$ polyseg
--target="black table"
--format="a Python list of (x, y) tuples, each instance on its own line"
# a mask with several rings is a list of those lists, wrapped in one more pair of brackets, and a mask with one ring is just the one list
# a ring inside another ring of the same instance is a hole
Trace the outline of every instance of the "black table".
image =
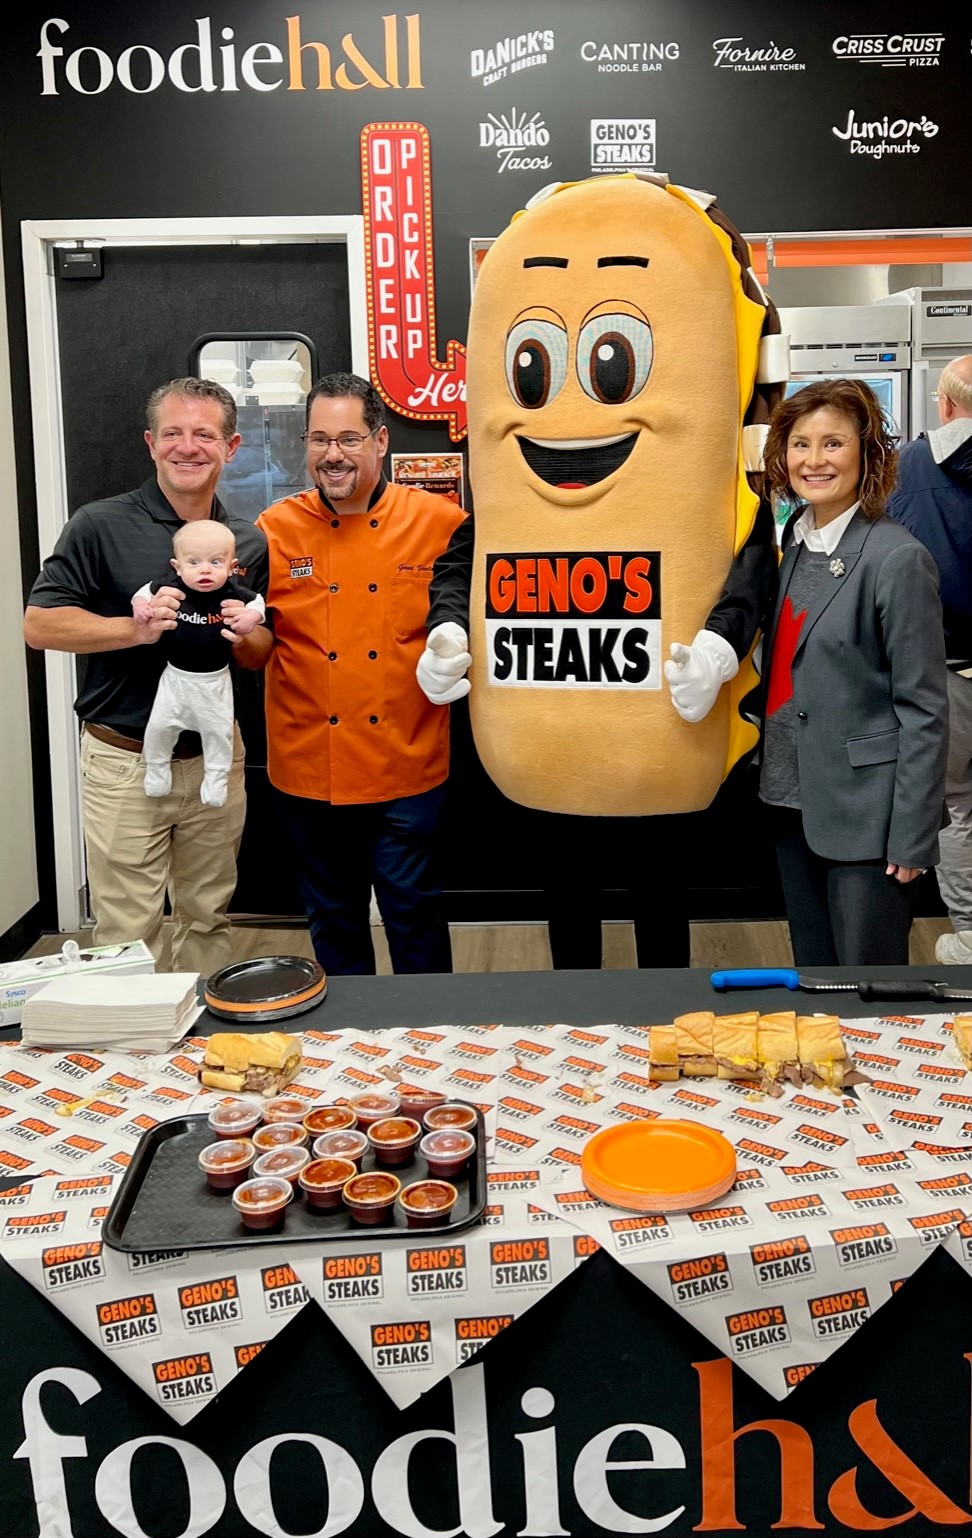
[[(971, 1522), (969, 1400), (972, 1371), (972, 1282), (961, 1268), (937, 1251), (862, 1331), (779, 1405), (716, 1353), (709, 1343), (608, 1257), (598, 1253), (464, 1368), (405, 1412), (397, 1411), (316, 1305), (307, 1306), (188, 1428), (180, 1430), (62, 1317), (5, 1266), (0, 1266), (0, 1308), (6, 1324), (0, 1394), (0, 1534), (16, 1538), (103, 1538), (106, 1533), (182, 1538), (187, 1532), (233, 1538), (254, 1533), (384, 1536), (563, 1534), (818, 1531), (834, 1535), (898, 1525), (910, 1536)], [(327, 1000), (294, 1024), (325, 1029), (551, 1020), (580, 1025), (663, 1021), (691, 1008), (829, 1009), (854, 1017), (876, 1012), (854, 994), (808, 995), (781, 990), (715, 995), (704, 972), (603, 972), (332, 979)], [(929, 976), (972, 987), (972, 969), (929, 968), (868, 975)]]

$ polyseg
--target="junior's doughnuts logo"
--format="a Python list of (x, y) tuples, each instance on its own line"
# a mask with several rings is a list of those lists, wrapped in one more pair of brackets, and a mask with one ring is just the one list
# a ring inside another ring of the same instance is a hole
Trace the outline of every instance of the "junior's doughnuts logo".
[(228, 1275), (207, 1282), (183, 1285), (177, 1290), (183, 1325), (186, 1330), (206, 1329), (238, 1322), (244, 1316), (237, 1275)]
[(404, 1369), (432, 1365), (434, 1361), (431, 1333), (431, 1322), (426, 1320), (401, 1321), (373, 1325), (370, 1330), (372, 1351), (372, 1363), (376, 1370)]
[(101, 1241), (87, 1241), (46, 1248), (42, 1253), (42, 1271), (45, 1290), (62, 1292), (72, 1287), (102, 1280), (105, 1274)]
[(869, 1224), (862, 1224), (830, 1230), (838, 1262), (844, 1269), (881, 1261), (897, 1254), (897, 1241), (885, 1223), (877, 1222)]
[(667, 1265), (667, 1270), (674, 1303), (681, 1305), (690, 1305), (733, 1290), (728, 1261), (725, 1253), (721, 1252)]
[(850, 1334), (870, 1317), (871, 1309), (867, 1291), (863, 1288), (855, 1288), (846, 1291), (809, 1299), (807, 1305), (813, 1334), (819, 1340), (830, 1340)]
[(96, 1312), (100, 1336), (103, 1346), (109, 1349), (138, 1343), (159, 1337), (162, 1332), (155, 1295), (150, 1292), (104, 1302), (97, 1305)]
[(333, 1304), (359, 1304), (383, 1299), (383, 1267), (381, 1252), (370, 1252), (344, 1256), (325, 1257), (323, 1261), (323, 1277), (324, 1301)]
[(218, 1385), (209, 1353), (201, 1351), (197, 1354), (173, 1358), (153, 1363), (152, 1368), (159, 1401), (166, 1407), (176, 1404), (194, 1402), (210, 1397), (217, 1392)]
[(467, 1288), (466, 1253), (465, 1245), (456, 1245), (407, 1249), (405, 1253), (406, 1271), (406, 1290), (409, 1296), (450, 1296), (464, 1293)]
[(611, 1220), (609, 1225), (613, 1247), (616, 1253), (626, 1255), (647, 1251), (662, 1243), (672, 1240), (672, 1230), (665, 1216), (655, 1215)]
[(486, 565), (486, 631), (488, 646), (488, 681), (492, 685), (507, 687), (590, 689), (661, 689), (661, 554), (657, 551), (488, 554)]
[(512, 1324), (515, 1316), (510, 1313), (492, 1315), (457, 1318), (454, 1323), (456, 1348), (456, 1362), (461, 1364), (476, 1354), (487, 1344)]
[(755, 1244), (748, 1248), (757, 1284), (764, 1287), (786, 1284), (798, 1278), (815, 1274), (815, 1264), (810, 1242), (805, 1235), (797, 1234), (782, 1239)]
[(268, 1313), (277, 1314), (294, 1311), (302, 1307), (310, 1301), (311, 1295), (306, 1287), (300, 1280), (290, 1265), (283, 1265), (261, 1269), (261, 1275), (265, 1308)]
[(65, 1224), (67, 1216), (65, 1208), (41, 1213), (36, 1213), (8, 1218), (4, 1225), (2, 1237), (7, 1240), (61, 1232)]
[(553, 1279), (549, 1240), (543, 1236), (522, 1240), (497, 1241), (490, 1244), (491, 1283), (494, 1290), (499, 1292), (548, 1286)]
[(765, 1350), (779, 1347), (790, 1343), (790, 1330), (785, 1310), (782, 1306), (776, 1305), (730, 1315), (725, 1319), (725, 1323), (732, 1355), (738, 1357), (753, 1355)]

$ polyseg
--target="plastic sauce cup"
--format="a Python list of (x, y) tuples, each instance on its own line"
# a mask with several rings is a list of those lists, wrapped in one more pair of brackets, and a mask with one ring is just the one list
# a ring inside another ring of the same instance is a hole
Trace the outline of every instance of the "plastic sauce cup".
[(448, 1221), (456, 1202), (458, 1194), (456, 1188), (445, 1180), (425, 1180), (408, 1185), (400, 1194), (399, 1203), (405, 1213), (408, 1227), (423, 1227), (435, 1225)]
[(261, 1176), (244, 1182), (235, 1189), (232, 1197), (233, 1205), (239, 1214), (245, 1227), (256, 1230), (270, 1229), (282, 1222), (286, 1208), (294, 1196), (294, 1187), (290, 1181), (277, 1176)]
[(400, 1101), (397, 1091), (385, 1093), (370, 1092), (351, 1098), (349, 1104), (355, 1115), (359, 1127), (366, 1131), (376, 1121), (396, 1115), (399, 1110)]
[(327, 1132), (316, 1138), (313, 1144), (313, 1154), (315, 1159), (330, 1158), (339, 1158), (351, 1161), (359, 1171), (363, 1156), (369, 1146), (367, 1135), (358, 1130), (348, 1129)]
[(400, 1109), (402, 1114), (421, 1121), (427, 1111), (446, 1102), (447, 1096), (443, 1093), (419, 1086), (400, 1085), (399, 1089)]
[(308, 1149), (294, 1145), (288, 1145), (262, 1154), (254, 1160), (252, 1171), (254, 1177), (276, 1176), (287, 1180), (294, 1184), (310, 1159)]
[(460, 1128), (444, 1127), (425, 1134), (419, 1145), (419, 1151), (426, 1159), (431, 1177), (448, 1180), (460, 1174), (466, 1167), (475, 1148), (475, 1139), (472, 1133)]
[(306, 1109), (305, 1102), (296, 1096), (281, 1095), (268, 1100), (263, 1108), (262, 1119), (267, 1124), (282, 1122), (301, 1122)]
[(474, 1107), (455, 1102), (449, 1102), (434, 1107), (425, 1114), (424, 1123), (428, 1131), (446, 1127), (470, 1130), (477, 1125), (477, 1113)]
[(354, 1128), (356, 1124), (355, 1112), (347, 1105), (325, 1105), (308, 1112), (303, 1118), (303, 1126), (311, 1138), (316, 1137), (328, 1132)]
[(199, 1166), (204, 1172), (211, 1187), (217, 1190), (227, 1190), (237, 1186), (246, 1179), (255, 1156), (254, 1143), (248, 1139), (220, 1139), (202, 1149), (198, 1157)]
[(401, 1190), (401, 1182), (395, 1175), (377, 1171), (355, 1175), (345, 1184), (342, 1194), (343, 1200), (355, 1220), (362, 1224), (377, 1225), (392, 1222), (394, 1204)]
[(413, 1119), (394, 1115), (375, 1122), (368, 1129), (368, 1138), (378, 1163), (387, 1166), (397, 1166), (410, 1162), (422, 1133), (421, 1125)]
[(208, 1123), (209, 1129), (217, 1138), (236, 1139), (249, 1136), (262, 1120), (262, 1108), (240, 1100), (229, 1100), (218, 1104), (209, 1112)]
[(305, 1145), (308, 1141), (307, 1132), (299, 1123), (281, 1121), (262, 1126), (253, 1135), (252, 1141), (259, 1153), (271, 1151), (276, 1148)]
[(340, 1158), (320, 1158), (308, 1163), (300, 1173), (298, 1179), (309, 1207), (321, 1210), (333, 1210), (341, 1207), (343, 1190), (349, 1180), (357, 1174), (357, 1168), (351, 1160)]

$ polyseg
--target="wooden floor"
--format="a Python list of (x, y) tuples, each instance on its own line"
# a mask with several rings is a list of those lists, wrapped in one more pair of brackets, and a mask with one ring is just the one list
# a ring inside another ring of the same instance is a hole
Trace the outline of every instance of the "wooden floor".
[[(455, 972), (469, 973), (550, 970), (551, 962), (545, 925), (512, 924), (483, 926), (453, 924), (451, 931)], [(784, 922), (693, 923), (691, 965), (703, 968), (792, 965), (787, 926)], [(308, 930), (301, 927), (265, 927), (244, 922), (234, 922), (234, 960), (272, 954), (312, 955)], [(636, 964), (631, 925), (623, 923), (604, 924), (604, 966), (608, 968), (634, 968)], [(945, 918), (916, 920), (911, 937), (911, 963), (933, 964), (935, 939), (951, 927)], [(73, 935), (45, 935), (26, 954), (30, 956), (52, 954), (70, 937), (83, 945), (91, 942), (90, 930)], [(376, 925), (374, 931), (378, 973), (391, 973), (383, 927)]]

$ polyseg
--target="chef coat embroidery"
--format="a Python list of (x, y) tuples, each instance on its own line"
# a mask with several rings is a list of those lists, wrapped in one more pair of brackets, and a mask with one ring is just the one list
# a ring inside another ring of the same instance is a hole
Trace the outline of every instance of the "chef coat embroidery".
[(314, 561), (312, 556), (308, 555), (289, 559), (290, 578), (313, 577)]

